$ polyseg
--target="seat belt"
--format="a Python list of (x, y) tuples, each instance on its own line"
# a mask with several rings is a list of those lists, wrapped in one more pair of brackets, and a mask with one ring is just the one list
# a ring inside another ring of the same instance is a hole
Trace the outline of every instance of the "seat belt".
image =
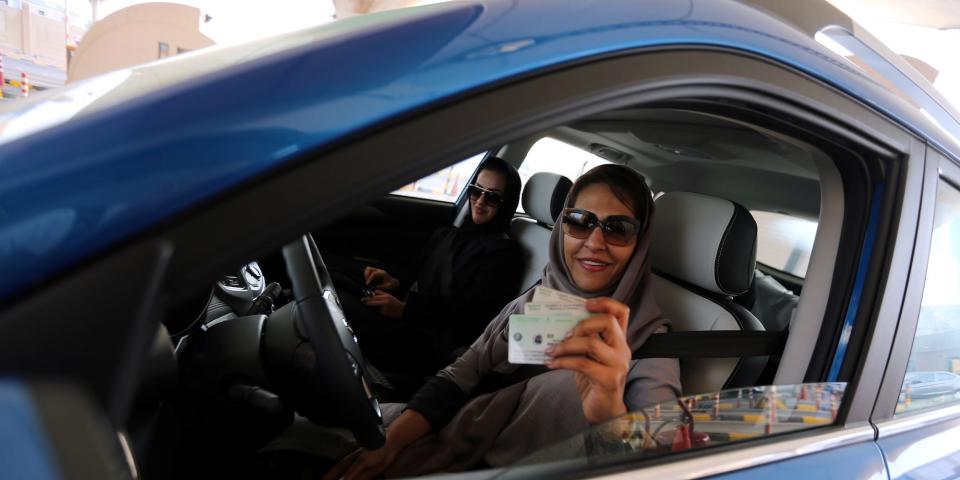
[(671, 332), (651, 335), (639, 349), (633, 353), (633, 359), (652, 358), (728, 358), (762, 356), (779, 356), (783, 351), (786, 341), (786, 332), (762, 331), (691, 331), (687, 332)]

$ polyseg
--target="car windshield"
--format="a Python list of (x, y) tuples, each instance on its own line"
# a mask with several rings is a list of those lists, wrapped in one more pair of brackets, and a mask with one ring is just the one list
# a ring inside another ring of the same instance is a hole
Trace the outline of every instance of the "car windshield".
[(751, 387), (690, 396), (649, 406), (595, 426), (577, 435), (535, 452), (502, 472), (496, 478), (518, 478), (547, 477), (559, 472), (570, 473), (576, 471), (664, 456), (676, 452), (707, 448), (764, 437), (820, 427), (833, 424), (846, 387), (846, 383), (808, 383), (810, 384)]

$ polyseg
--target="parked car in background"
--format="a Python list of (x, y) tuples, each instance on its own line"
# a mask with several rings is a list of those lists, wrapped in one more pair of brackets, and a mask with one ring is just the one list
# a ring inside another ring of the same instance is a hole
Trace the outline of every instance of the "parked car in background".
[(960, 391), (960, 376), (949, 372), (939, 371), (935, 372), (908, 372), (905, 377), (904, 382), (905, 388), (913, 398), (926, 398), (948, 396), (956, 396)]
[[(457, 223), (467, 204), (457, 173), (486, 155), (498, 155), (525, 174), (524, 211), (515, 217), (510, 231), (526, 251), (524, 289), (537, 282), (562, 184), (543, 172), (576, 177), (590, 165), (617, 163), (641, 172), (656, 195), (652, 283), (661, 308), (674, 327), (634, 355), (680, 357), (684, 392), (676, 403), (652, 405), (542, 449), (523, 461), (437, 478), (767, 478), (777, 475), (831, 478), (949, 478), (960, 455), (960, 398), (932, 393), (952, 366), (960, 347), (945, 340), (960, 331), (960, 116), (915, 70), (826, 2), (666, 0), (548, 1), (466, 0), (359, 17), (243, 45), (219, 47), (93, 78), (0, 107), (0, 432), (0, 465), (10, 478), (167, 478), (244, 476), (261, 469), (264, 450), (282, 451), (295, 413), (340, 434), (310, 443), (309, 455), (335, 456), (355, 446), (376, 447), (385, 440), (379, 401), (405, 401), (421, 379), (363, 360), (323, 259), (335, 255), (390, 264), (407, 262), (436, 228)], [(797, 218), (795, 239), (745, 217)], [(401, 188), (423, 178), (428, 199)], [(745, 288), (725, 289), (727, 278), (739, 278)], [(935, 372), (930, 383), (907, 370)]]

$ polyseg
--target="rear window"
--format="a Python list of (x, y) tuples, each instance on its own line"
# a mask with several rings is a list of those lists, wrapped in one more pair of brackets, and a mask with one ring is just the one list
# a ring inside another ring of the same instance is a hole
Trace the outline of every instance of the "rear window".
[(751, 211), (757, 223), (758, 229), (757, 261), (776, 269), (801, 278), (805, 277), (817, 228), (817, 222), (812, 221), (776, 212)]
[(455, 203), (464, 188), (485, 156), (485, 152), (468, 158), (458, 163), (429, 175), (392, 192), (395, 195), (427, 199), (451, 203)]
[[(518, 170), (524, 187), (530, 177), (536, 173), (543, 172), (550, 172), (560, 174), (574, 181), (585, 172), (597, 166), (612, 163), (606, 160), (580, 148), (549, 137), (544, 137), (535, 143), (528, 152), (523, 162)], [(523, 212), (522, 205), (518, 207), (518, 211)]]

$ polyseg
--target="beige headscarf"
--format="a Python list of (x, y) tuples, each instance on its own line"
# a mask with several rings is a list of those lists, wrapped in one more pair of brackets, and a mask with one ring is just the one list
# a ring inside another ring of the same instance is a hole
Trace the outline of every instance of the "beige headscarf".
[[(536, 450), (579, 433), (590, 426), (584, 417), (580, 398), (575, 386), (573, 371), (555, 370), (540, 373), (491, 392), (478, 395), (471, 399), (442, 430), (407, 447), (388, 472), (389, 476), (409, 476), (444, 471), (461, 471), (483, 463), (493, 466), (510, 464)], [(667, 330), (669, 322), (662, 317), (651, 286), (649, 252), (653, 202), (642, 176), (627, 167), (607, 165), (598, 167), (616, 175), (635, 175), (646, 192), (639, 196), (651, 201), (635, 207), (644, 223), (635, 251), (618, 282), (606, 292), (584, 292), (577, 287), (570, 276), (563, 259), (563, 236), (561, 223), (557, 223), (551, 234), (549, 260), (542, 277), (544, 286), (584, 297), (609, 296), (629, 306), (631, 313), (627, 329), (627, 341), (633, 351), (640, 348), (650, 335)], [(460, 359), (437, 374), (455, 383), (466, 394), (474, 394), (481, 382), (492, 376), (511, 377), (522, 367), (507, 362), (507, 331), (509, 315), (522, 311), (523, 305), (532, 300), (532, 289), (507, 305)], [(679, 364), (676, 359), (652, 358), (631, 361), (626, 382), (625, 403), (631, 409), (672, 398), (680, 393)], [(571, 205), (575, 199), (568, 197), (566, 205)], [(590, 171), (580, 180), (591, 177)], [(571, 193), (579, 191), (576, 184)]]

